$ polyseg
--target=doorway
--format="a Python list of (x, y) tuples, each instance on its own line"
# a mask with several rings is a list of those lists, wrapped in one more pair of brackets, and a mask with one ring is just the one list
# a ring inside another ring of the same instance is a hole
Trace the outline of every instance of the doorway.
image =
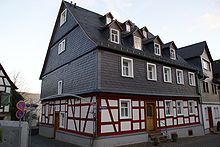
[(146, 106), (146, 129), (150, 131), (155, 130), (156, 128), (156, 110), (155, 103), (153, 102), (148, 103), (147, 101)]
[(208, 109), (208, 114), (209, 124), (210, 128), (213, 128), (213, 121), (212, 112), (212, 108), (211, 107), (207, 107)]
[(56, 132), (59, 128), (59, 122), (60, 124), (59, 116), (59, 112), (55, 112), (54, 125), (54, 139), (56, 136)]

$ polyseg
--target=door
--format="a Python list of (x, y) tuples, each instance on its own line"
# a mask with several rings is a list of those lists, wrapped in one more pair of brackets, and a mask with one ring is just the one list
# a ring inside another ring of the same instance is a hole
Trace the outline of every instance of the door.
[(54, 138), (56, 134), (56, 132), (59, 128), (59, 120), (60, 122), (59, 117), (59, 112), (55, 112), (54, 126)]
[(212, 111), (211, 107), (208, 107), (208, 112), (209, 124), (210, 128), (213, 128), (213, 122)]
[(156, 112), (155, 103), (146, 103), (146, 129), (149, 130), (155, 130), (156, 128)]

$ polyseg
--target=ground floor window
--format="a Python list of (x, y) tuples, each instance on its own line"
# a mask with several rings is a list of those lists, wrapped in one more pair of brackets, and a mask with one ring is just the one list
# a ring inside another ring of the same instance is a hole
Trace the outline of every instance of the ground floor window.
[(65, 113), (64, 112), (60, 112), (60, 125), (59, 123), (60, 128), (65, 128)]
[(121, 99), (120, 102), (120, 117), (123, 118), (130, 118), (131, 116), (131, 100)]
[(220, 118), (219, 111), (218, 107), (214, 107), (214, 112), (215, 118)]
[(168, 114), (168, 116), (173, 114), (173, 108), (172, 101), (170, 100), (166, 100), (165, 103), (165, 111), (167, 116)]
[(189, 114), (194, 114), (195, 112), (195, 108), (194, 101), (189, 101), (188, 104), (189, 110)]

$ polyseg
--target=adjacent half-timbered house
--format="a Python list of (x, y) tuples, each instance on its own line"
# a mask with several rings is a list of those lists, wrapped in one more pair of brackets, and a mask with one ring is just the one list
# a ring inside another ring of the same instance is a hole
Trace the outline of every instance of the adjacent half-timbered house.
[(144, 26), (141, 30), (129, 20), (123, 23), (117, 21), (110, 12), (105, 15), (101, 15), (90, 11), (67, 2), (63, 1), (60, 8), (48, 49), (40, 77), (42, 81), (41, 95), (42, 107), (42, 113), (40, 129), (40, 134), (49, 137), (54, 137), (57, 139), (83, 146), (110, 146), (132, 144), (148, 141), (149, 132), (158, 130), (166, 136), (170, 137), (172, 133), (177, 133), (179, 137), (194, 136), (203, 135), (203, 127), (201, 123), (200, 106), (197, 85), (197, 80), (196, 69), (190, 65), (176, 53), (177, 48), (174, 42), (163, 43), (159, 36), (155, 36)]
[(6, 72), (1, 64), (0, 65), (0, 120), (11, 120), (10, 106), (12, 91), (16, 89), (18, 88), (14, 85), (14, 84), (10, 79)]
[[(210, 129), (214, 128), (217, 124), (218, 121), (220, 121), (220, 114), (219, 116), (220, 110), (220, 103), (219, 94), (218, 90), (219, 82), (217, 78), (217, 73), (214, 72), (213, 67), (213, 60), (209, 51), (208, 44), (207, 46), (206, 40), (202, 42), (183, 47), (178, 50), (178, 53), (187, 61), (193, 65), (198, 69), (199, 75), (199, 79), (198, 83), (201, 96), (201, 102), (203, 118), (205, 133), (209, 133)], [(217, 72), (218, 69), (214, 70)], [(216, 75), (216, 79), (215, 77), (214, 75)]]

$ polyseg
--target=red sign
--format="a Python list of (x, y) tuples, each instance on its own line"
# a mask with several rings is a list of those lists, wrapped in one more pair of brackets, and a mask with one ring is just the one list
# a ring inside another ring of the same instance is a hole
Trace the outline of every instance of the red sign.
[(19, 120), (20, 119), (24, 116), (25, 112), (21, 110), (19, 110), (16, 112), (16, 116)]
[(16, 106), (19, 110), (23, 110), (24, 109), (26, 105), (24, 101), (19, 101), (16, 105)]

